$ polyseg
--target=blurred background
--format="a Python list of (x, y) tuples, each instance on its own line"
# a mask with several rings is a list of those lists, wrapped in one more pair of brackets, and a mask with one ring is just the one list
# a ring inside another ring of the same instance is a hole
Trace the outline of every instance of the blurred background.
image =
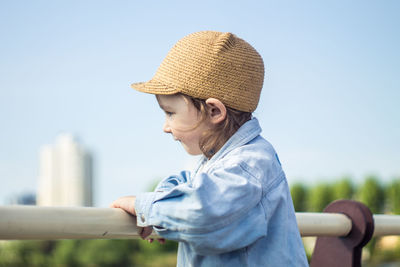
[[(137, 92), (129, 87), (130, 83), (150, 80), (172, 45), (185, 35), (202, 30), (229, 31), (246, 40), (256, 48), (264, 59), (266, 74), (259, 106), (254, 113), (263, 128), (262, 135), (274, 145), (288, 178), (297, 211), (319, 211), (331, 201), (338, 198), (350, 198), (363, 201), (376, 213), (399, 213), (400, 138), (400, 21), (398, 17), (400, 2), (396, 1), (196, 1), (50, 1), (0, 1), (0, 204), (69, 205), (107, 207), (116, 198), (149, 190), (161, 178), (192, 167), (199, 158), (188, 156), (181, 145), (162, 132), (164, 116), (153, 96)], [(58, 263), (67, 266), (86, 266), (88, 259), (98, 258), (100, 262), (90, 266), (133, 266), (140, 260), (146, 261), (143, 251), (160, 254), (168, 253), (173, 267), (175, 243), (164, 247), (146, 245), (137, 241), (76, 241), (2, 242), (0, 246), (0, 258), (10, 260), (4, 266), (41, 266)], [(400, 261), (400, 248), (398, 238), (390, 237), (386, 241), (374, 240), (364, 255), (369, 264)], [(95, 257), (92, 253), (117, 248), (121, 251), (142, 251), (134, 255), (129, 254)], [(93, 251), (80, 257), (74, 250), (78, 248)], [(24, 263), (22, 255), (28, 255), (33, 254)], [(159, 266), (167, 266), (163, 257)]]

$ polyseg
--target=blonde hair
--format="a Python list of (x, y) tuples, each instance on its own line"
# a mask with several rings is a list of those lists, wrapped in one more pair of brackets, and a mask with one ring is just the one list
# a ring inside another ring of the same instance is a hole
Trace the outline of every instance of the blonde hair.
[[(240, 111), (226, 106), (226, 118), (221, 122), (211, 129), (207, 131), (203, 132), (202, 136), (199, 142), (199, 146), (203, 154), (209, 159), (215, 154), (242, 125), (246, 122), (251, 119), (252, 113), (250, 112)], [(209, 114), (206, 103), (204, 99), (194, 98), (184, 94), (180, 94), (185, 98), (191, 101), (197, 110), (200, 112), (201, 118), (200, 122), (204, 121)]]

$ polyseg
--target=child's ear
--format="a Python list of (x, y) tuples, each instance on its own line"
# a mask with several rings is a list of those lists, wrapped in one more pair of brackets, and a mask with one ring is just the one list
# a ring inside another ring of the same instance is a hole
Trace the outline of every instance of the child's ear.
[(216, 124), (217, 124), (225, 120), (227, 112), (226, 109), (225, 105), (219, 100), (215, 98), (208, 98), (205, 102), (207, 106), (207, 108), (209, 112), (209, 118), (211, 123)]

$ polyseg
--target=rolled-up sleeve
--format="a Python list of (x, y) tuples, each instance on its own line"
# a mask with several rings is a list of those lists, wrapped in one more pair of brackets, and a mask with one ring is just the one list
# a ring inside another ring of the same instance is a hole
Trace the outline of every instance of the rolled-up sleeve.
[[(179, 175), (173, 175), (166, 178), (161, 181), (157, 186), (153, 192), (148, 192), (140, 194), (136, 198), (135, 206), (135, 210), (137, 217), (137, 225), (141, 227), (145, 227), (151, 225), (148, 219), (150, 218), (152, 205), (155, 201), (155, 199), (161, 199), (165, 197), (165, 195), (171, 195), (171, 190), (180, 184), (186, 184), (188, 181), (188, 177), (190, 176), (190, 172), (186, 171), (182, 171)], [(180, 194), (179, 191), (175, 193)]]
[(250, 172), (248, 166), (240, 162), (224, 162), (206, 173), (199, 173), (193, 180), (193, 184), (188, 183), (186, 177), (181, 177), (174, 186), (164, 187), (165, 191), (159, 191), (137, 195), (136, 210), (138, 217), (138, 226), (152, 225), (161, 236), (173, 240), (187, 242), (197, 254), (217, 254), (242, 248), (254, 242), (259, 238), (266, 235), (267, 223), (266, 216), (261, 203), (262, 191), (261, 183), (254, 173)]

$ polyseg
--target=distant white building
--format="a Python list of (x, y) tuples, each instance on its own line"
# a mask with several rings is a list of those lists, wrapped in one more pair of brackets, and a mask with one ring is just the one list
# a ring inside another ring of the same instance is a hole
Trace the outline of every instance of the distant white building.
[(39, 186), (37, 194), (37, 205), (44, 206), (93, 206), (93, 163), (92, 157), (74, 138), (71, 134), (63, 134), (58, 136), (54, 145), (46, 145), (41, 148), (40, 153), (39, 180)]

